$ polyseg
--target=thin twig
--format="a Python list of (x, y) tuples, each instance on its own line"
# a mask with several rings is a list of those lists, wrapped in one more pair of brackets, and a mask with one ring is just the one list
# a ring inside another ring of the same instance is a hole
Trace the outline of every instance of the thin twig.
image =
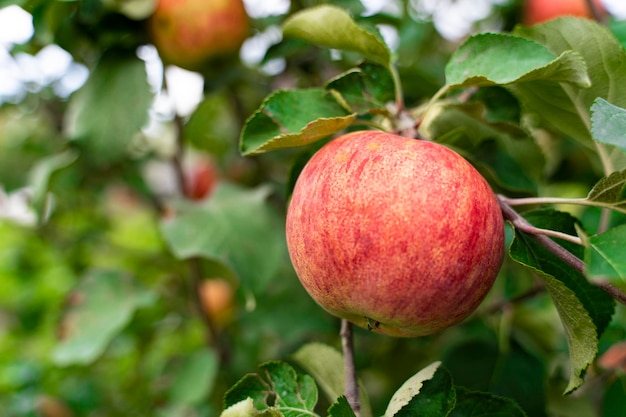
[(596, 207), (600, 205), (592, 200), (588, 200), (585, 198), (571, 198), (549, 197), (537, 197), (515, 198), (511, 198), (504, 196), (499, 196), (500, 200), (511, 206), (529, 205), (550, 204), (566, 204), (571, 205), (594, 206)]
[(176, 131), (176, 151), (172, 158), (172, 163), (178, 188), (183, 196), (187, 196), (189, 191), (185, 180), (185, 176), (183, 164), (184, 150), (183, 136), (184, 128), (184, 122), (179, 115), (175, 115), (174, 119), (174, 123)]
[[(191, 301), (204, 323), (206, 330), (205, 337), (207, 345), (216, 349), (222, 364), (228, 360), (228, 349), (222, 342), (219, 330), (215, 322), (205, 311), (200, 291), (201, 284), (204, 278), (202, 268), (201, 259), (197, 257), (192, 257), (186, 261), (189, 269), (189, 285), (191, 293), (190, 295)], [(183, 163), (184, 143), (184, 134), (185, 124), (183, 119), (177, 113), (174, 118), (174, 123), (176, 130), (176, 150), (172, 160), (172, 164), (175, 174), (179, 191), (182, 196), (188, 197), (189, 191), (185, 178)]]
[(486, 308), (482, 314), (489, 315), (497, 312), (507, 307), (534, 297), (544, 292), (546, 288), (541, 284), (537, 284), (525, 292), (510, 298), (502, 300)]
[(340, 332), (344, 362), (345, 384), (344, 392), (347, 400), (357, 417), (360, 417), (360, 409), (359, 388), (356, 374), (354, 358), (353, 332), (352, 325), (348, 320), (342, 319)]
[[(595, 141), (595, 146), (603, 168), (605, 177), (608, 177), (615, 169), (613, 162), (610, 157), (604, 144)], [(612, 211), (606, 208), (603, 208), (601, 214), (600, 220), (597, 232), (599, 234), (605, 232), (610, 227), (611, 217)], [(594, 9), (595, 5), (592, 0), (589, 2), (590, 6), (594, 16), (598, 21), (598, 12), (597, 8)]]
[(601, 11), (593, 0), (585, 0), (588, 8), (591, 13), (592, 18), (601, 24), (603, 21), (603, 17)]
[(557, 238), (579, 245), (583, 245), (582, 239), (577, 236), (573, 236), (568, 234), (548, 229), (538, 228), (526, 222), (518, 222), (515, 226), (520, 230), (529, 234), (537, 235), (541, 235), (550, 237)]

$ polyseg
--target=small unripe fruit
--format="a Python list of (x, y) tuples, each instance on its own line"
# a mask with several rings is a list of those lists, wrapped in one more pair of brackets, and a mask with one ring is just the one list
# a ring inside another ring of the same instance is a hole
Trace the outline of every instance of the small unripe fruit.
[(158, 0), (156, 10), (148, 21), (149, 29), (153, 42), (165, 63), (175, 65), (190, 70), (199, 70), (211, 60), (231, 55), (236, 54), (249, 33), (249, 20), (242, 0)]
[(296, 183), (288, 209), (286, 224), (287, 245), (294, 268), (305, 289), (319, 305), (330, 313), (381, 334), (408, 337), (432, 334), (459, 322), (475, 310), (491, 288), (502, 262), (504, 250), (503, 218), (496, 198), (486, 181), (464, 158), (448, 148), (430, 141), (416, 140), (376, 131), (362, 131), (345, 135), (324, 145), (304, 167)]

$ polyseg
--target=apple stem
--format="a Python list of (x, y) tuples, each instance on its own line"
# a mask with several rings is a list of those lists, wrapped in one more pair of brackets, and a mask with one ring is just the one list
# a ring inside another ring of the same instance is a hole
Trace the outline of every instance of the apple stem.
[(344, 393), (349, 404), (357, 417), (360, 417), (360, 411), (359, 388), (356, 374), (354, 356), (353, 330), (352, 325), (348, 320), (342, 319), (340, 332), (344, 362), (345, 384)]
[[(510, 206), (506, 201), (506, 197), (497, 196), (504, 218), (510, 222), (515, 228), (528, 234), (540, 244), (580, 273), (584, 275), (585, 267), (584, 262), (560, 245), (544, 234), (532, 233), (533, 226)], [(591, 284), (597, 286), (603, 290), (613, 298), (622, 304), (626, 305), (626, 294), (609, 282), (601, 281), (591, 281)]]

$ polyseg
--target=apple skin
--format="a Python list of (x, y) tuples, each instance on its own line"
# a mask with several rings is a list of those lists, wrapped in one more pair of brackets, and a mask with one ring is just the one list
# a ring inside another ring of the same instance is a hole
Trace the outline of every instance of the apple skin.
[(504, 230), (502, 214), (495, 196), (484, 178), (461, 156), (448, 148), (430, 141), (416, 140), (376, 131), (361, 131), (344, 135), (327, 143), (306, 164), (296, 183), (287, 212), (286, 237), (290, 258), (301, 283), (312, 298), (329, 313), (381, 334), (400, 337), (412, 337), (433, 334), (461, 321), (477, 308), (492, 286), (502, 264), (504, 249)]
[[(553, 19), (562, 16), (574, 16), (592, 18), (592, 14), (585, 0), (526, 0), (524, 5), (523, 18), (524, 25), (532, 25)], [(600, 0), (594, 0), (594, 3), (600, 13), (605, 13), (605, 10)]]
[(194, 71), (201, 69), (205, 64), (214, 59), (236, 54), (249, 33), (249, 20), (245, 9), (242, 0), (158, 0), (155, 11), (148, 21), (149, 33), (164, 63), (178, 66), (182, 68)]

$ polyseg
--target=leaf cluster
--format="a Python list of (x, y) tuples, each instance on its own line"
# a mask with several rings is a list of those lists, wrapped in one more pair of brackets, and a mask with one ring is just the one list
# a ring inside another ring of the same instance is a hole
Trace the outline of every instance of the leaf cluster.
[[(492, 394), (474, 391), (455, 385), (449, 371), (439, 362), (435, 362), (421, 370), (404, 382), (390, 398), (384, 417), (421, 415), (426, 416), (508, 416), (525, 417), (525, 413), (513, 400)], [(285, 362), (265, 362), (259, 366), (261, 373), (248, 374), (238, 381), (225, 395), (223, 417), (264, 416), (282, 417), (307, 415), (317, 417), (318, 390), (314, 379), (306, 373), (301, 373)], [(336, 365), (341, 365), (341, 354), (326, 345), (315, 344), (305, 346), (295, 355), (297, 362), (308, 368), (312, 368), (321, 378), (319, 383), (328, 384), (330, 374), (338, 376), (334, 389), (341, 389), (343, 374)], [(332, 417), (354, 417), (355, 414), (344, 395), (334, 396), (334, 390), (327, 390), (331, 404), (325, 415)], [(371, 415), (369, 408), (362, 408), (361, 415)], [(324, 358), (312, 356), (312, 352), (319, 353)], [(330, 355), (335, 361), (325, 361)]]

